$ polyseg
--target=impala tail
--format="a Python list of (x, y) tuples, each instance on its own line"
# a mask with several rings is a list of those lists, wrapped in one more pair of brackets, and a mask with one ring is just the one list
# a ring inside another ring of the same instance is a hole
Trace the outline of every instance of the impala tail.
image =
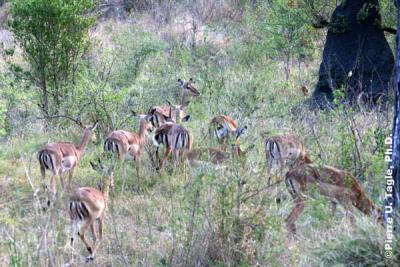
[(39, 150), (38, 157), (39, 163), (41, 168), (49, 170), (55, 173), (56, 171), (55, 165), (57, 164), (56, 159), (57, 158), (55, 154), (52, 152), (48, 150), (41, 150), (40, 152)]
[(182, 131), (178, 133), (175, 140), (173, 140), (174, 142), (174, 148), (179, 149), (184, 149), (182, 148), (189, 150), (191, 149), (192, 141), (191, 143), (191, 138), (190, 134), (186, 131)]
[(109, 152), (118, 156), (118, 157), (121, 156), (121, 152), (122, 146), (118, 140), (113, 138), (110, 138), (110, 137), (106, 139), (104, 143), (104, 150), (105, 152)]
[(78, 225), (80, 221), (84, 221), (88, 219), (89, 217), (89, 211), (84, 203), (77, 198), (71, 198), (70, 202), (69, 203), (69, 212), (71, 223), (71, 238), (70, 240), (72, 245), (74, 241), (74, 237), (78, 230)]
[(272, 139), (266, 139), (265, 142), (265, 152), (267, 159), (267, 161), (270, 156), (272, 159), (276, 159), (280, 157), (281, 155), (281, 149), (279, 143)]

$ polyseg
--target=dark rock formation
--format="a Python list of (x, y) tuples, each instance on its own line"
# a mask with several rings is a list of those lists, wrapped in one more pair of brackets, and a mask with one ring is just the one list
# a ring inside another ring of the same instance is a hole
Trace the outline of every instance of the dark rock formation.
[(345, 98), (352, 103), (362, 92), (365, 99), (373, 103), (383, 96), (383, 101), (390, 87), (394, 71), (394, 61), (393, 54), (385, 38), (383, 30), (381, 28), (381, 17), (379, 11), (379, 4), (377, 0), (348, 0), (343, 2), (335, 10), (328, 25), (328, 32), (321, 65), (319, 71), (319, 80), (313, 94), (314, 103), (318, 104), (319, 106), (328, 104), (333, 98), (333, 91), (339, 88), (343, 88), (345, 92)]

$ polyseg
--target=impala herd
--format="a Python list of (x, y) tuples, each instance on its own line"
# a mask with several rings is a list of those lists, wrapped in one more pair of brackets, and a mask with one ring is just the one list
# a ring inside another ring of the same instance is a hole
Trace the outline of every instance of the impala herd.
[[(132, 159), (135, 163), (137, 177), (140, 177), (141, 160), (146, 142), (149, 138), (149, 133), (155, 129), (151, 139), (156, 149), (156, 169), (160, 170), (166, 164), (171, 153), (175, 166), (188, 162), (191, 166), (195, 166), (199, 161), (206, 160), (218, 165), (231, 158), (244, 158), (247, 151), (241, 151), (239, 140), (242, 134), (246, 132), (248, 126), (239, 126), (235, 120), (226, 115), (217, 115), (212, 118), (209, 127), (209, 137), (218, 142), (220, 147), (193, 148), (193, 138), (189, 130), (179, 123), (191, 119), (185, 110), (189, 103), (189, 97), (200, 97), (200, 92), (196, 89), (191, 78), (187, 83), (179, 78), (178, 83), (182, 90), (182, 97), (179, 105), (154, 106), (144, 115), (140, 115), (139, 122), (139, 128), (137, 133), (123, 130), (117, 130), (110, 133), (104, 141), (104, 151), (115, 155), (121, 163), (123, 186), (124, 190), (126, 175), (126, 159)], [(264, 143), (264, 148), (267, 167), (267, 181), (271, 183), (271, 173), (274, 165), (278, 166), (276, 176), (278, 182), (285, 181), (288, 190), (294, 200), (295, 206), (286, 219), (286, 225), (289, 232), (294, 234), (296, 230), (295, 222), (303, 210), (306, 202), (305, 195), (310, 193), (312, 188), (317, 188), (320, 193), (328, 197), (335, 209), (337, 203), (342, 204), (348, 213), (352, 216), (352, 205), (364, 213), (374, 215), (378, 222), (382, 223), (381, 212), (365, 194), (356, 178), (348, 172), (327, 166), (320, 166), (313, 163), (299, 138), (294, 135), (278, 135), (265, 138)], [(56, 191), (55, 177), (60, 176), (61, 188), (65, 189), (63, 174), (69, 172), (68, 186), (71, 196), (69, 202), (69, 212), (71, 223), (71, 245), (73, 245), (75, 234), (80, 237), (90, 254), (87, 258), (88, 261), (93, 260), (103, 236), (105, 211), (109, 197), (109, 192), (114, 184), (114, 165), (107, 169), (101, 162), (91, 164), (93, 168), (101, 173), (102, 177), (101, 190), (90, 187), (82, 187), (75, 189), (71, 189), (71, 181), (75, 173), (77, 165), (83, 154), (86, 146), (93, 137), (94, 132), (97, 126), (97, 122), (93, 125), (87, 126), (81, 125), (84, 130), (82, 141), (78, 146), (67, 142), (53, 142), (46, 145), (38, 152), (38, 157), (42, 181), (49, 196), (47, 206), (54, 199)], [(90, 227), (94, 241), (92, 245), (86, 240), (85, 232)], [(51, 171), (50, 186), (45, 185), (45, 170)], [(99, 221), (99, 240), (97, 240), (95, 221)], [(164, 155), (160, 156), (161, 146), (165, 149)]]

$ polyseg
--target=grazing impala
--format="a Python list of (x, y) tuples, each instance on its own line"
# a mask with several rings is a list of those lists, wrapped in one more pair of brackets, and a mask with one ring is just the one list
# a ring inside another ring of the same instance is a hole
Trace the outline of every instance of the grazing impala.
[(138, 178), (140, 173), (141, 158), (144, 148), (145, 138), (148, 132), (152, 130), (151, 116), (147, 115), (140, 115), (139, 125), (139, 129), (138, 133), (134, 133), (127, 131), (121, 130), (117, 130), (110, 133), (106, 139), (104, 143), (104, 149), (106, 152), (110, 152), (114, 154), (118, 157), (121, 162), (122, 168), (122, 175), (124, 180), (122, 188), (124, 189), (125, 181), (126, 177), (125, 160), (127, 158), (131, 158), (135, 161), (136, 173)]
[[(69, 212), (71, 223), (71, 246), (73, 247), (75, 234), (77, 234), (85, 245), (90, 254), (86, 259), (86, 261), (93, 261), (103, 237), (105, 211), (108, 201), (110, 188), (114, 187), (113, 174), (113, 166), (107, 170), (99, 161), (98, 165), (91, 162), (93, 168), (101, 173), (103, 177), (102, 180), (101, 191), (91, 187), (80, 187), (74, 191), (70, 198), (69, 205)], [(91, 246), (87, 240), (86, 241), (85, 233), (89, 226), (91, 230), (94, 243)], [(97, 241), (96, 227), (95, 222), (98, 221), (99, 240)]]
[(75, 173), (77, 165), (84, 152), (86, 146), (92, 138), (93, 133), (97, 126), (97, 121), (93, 126), (85, 127), (83, 137), (81, 143), (77, 146), (74, 144), (66, 142), (53, 142), (48, 144), (41, 149), (38, 153), (38, 158), (40, 166), (41, 176), (43, 182), (45, 179), (45, 173), (46, 169), (52, 172), (50, 180), (50, 187), (52, 188), (54, 195), (56, 192), (56, 185), (54, 179), (55, 176), (59, 175), (62, 188), (64, 189), (64, 184), (63, 173), (69, 171), (69, 176), (68, 185), (70, 189), (72, 177)]
[(296, 158), (292, 167), (285, 175), (285, 182), (289, 192), (295, 200), (295, 206), (290, 214), (286, 219), (287, 227), (292, 234), (296, 232), (295, 222), (305, 207), (305, 199), (303, 195), (314, 188), (319, 189), (320, 194), (328, 197), (335, 208), (337, 202), (341, 203), (349, 212), (351, 216), (352, 205), (367, 215), (372, 214), (376, 216), (378, 222), (382, 223), (381, 213), (380, 209), (368, 198), (357, 180), (351, 173), (329, 166), (318, 166), (309, 162), (304, 158)]
[(210, 123), (209, 130), (210, 134), (214, 136), (217, 139), (221, 146), (221, 149), (225, 151), (227, 147), (227, 143), (231, 136), (235, 137), (236, 142), (242, 134), (247, 130), (247, 126), (241, 127), (239, 127), (236, 121), (230, 117), (225, 115), (218, 115), (213, 117)]
[(148, 114), (153, 116), (153, 120), (152, 122), (154, 127), (158, 127), (168, 121), (168, 117), (172, 121), (176, 123), (183, 121), (187, 121), (191, 116), (186, 114), (185, 110), (189, 103), (189, 96), (195, 97), (200, 96), (200, 91), (192, 84), (194, 83), (192, 78), (187, 82), (182, 81), (184, 80), (178, 79), (179, 86), (181, 87), (183, 91), (180, 105), (172, 105), (169, 101), (167, 106), (154, 106), (149, 109)]
[(279, 135), (281, 136), (268, 137), (265, 139), (264, 144), (266, 161), (268, 165), (267, 169), (268, 181), (269, 185), (271, 182), (271, 173), (273, 165), (278, 165), (278, 178), (280, 179), (282, 175), (283, 170), (286, 164), (285, 163), (286, 159), (289, 157), (293, 159), (302, 158), (306, 159), (311, 162), (308, 157), (303, 144), (296, 136), (292, 135)]
[[(157, 128), (155, 133), (154, 140), (154, 144), (157, 146), (156, 157), (159, 165), (158, 165), (157, 169), (161, 169), (161, 168), (167, 159), (169, 154), (172, 152), (175, 164), (183, 160), (185, 156), (184, 154), (191, 150), (193, 140), (188, 130), (182, 126), (178, 124), (174, 123), (167, 123)], [(162, 159), (159, 158), (159, 148), (162, 143), (166, 148), (165, 153)]]
[(221, 164), (229, 159), (234, 158), (245, 159), (247, 152), (252, 149), (254, 145), (247, 148), (243, 151), (238, 145), (233, 144), (231, 147), (231, 151), (225, 151), (221, 149), (208, 147), (209, 148), (199, 148), (193, 149), (186, 153), (186, 158), (191, 166), (196, 166), (198, 161), (210, 161), (214, 164), (218, 165)]

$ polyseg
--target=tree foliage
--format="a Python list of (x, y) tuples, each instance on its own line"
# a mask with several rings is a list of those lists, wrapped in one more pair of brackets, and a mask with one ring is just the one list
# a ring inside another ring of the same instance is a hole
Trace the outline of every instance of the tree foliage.
[(25, 56), (31, 68), (29, 76), (41, 90), (41, 100), (39, 104), (45, 116), (47, 116), (57, 111), (63, 98), (72, 88), (66, 85), (74, 83), (81, 61), (83, 55), (88, 46), (88, 30), (93, 24), (95, 20), (93, 16), (86, 13), (93, 7), (93, 0), (87, 0), (67, 1), (57, 0), (14, 0), (12, 4), (11, 12), (12, 18), (10, 26), (19, 44), (22, 48)]

